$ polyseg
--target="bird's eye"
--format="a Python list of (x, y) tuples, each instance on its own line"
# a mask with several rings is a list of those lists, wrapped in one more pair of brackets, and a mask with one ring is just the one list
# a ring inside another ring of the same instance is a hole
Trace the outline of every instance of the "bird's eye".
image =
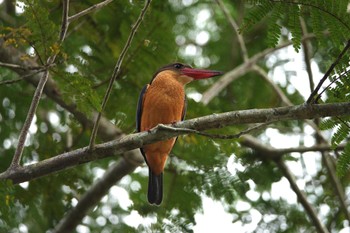
[(174, 68), (179, 69), (183, 68), (183, 65), (179, 63), (175, 63), (177, 64), (174, 64)]

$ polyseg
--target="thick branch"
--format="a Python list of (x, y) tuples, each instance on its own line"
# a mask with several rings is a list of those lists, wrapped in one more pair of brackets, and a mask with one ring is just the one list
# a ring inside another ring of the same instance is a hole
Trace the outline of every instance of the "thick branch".
[[(185, 132), (181, 131), (168, 130), (163, 127), (156, 127), (148, 132), (144, 132), (128, 135), (120, 139), (97, 145), (95, 149), (90, 151), (88, 147), (81, 148), (70, 152), (64, 153), (43, 161), (30, 165), (24, 167), (20, 167), (15, 170), (8, 170), (0, 175), (0, 179), (11, 179), (14, 183), (18, 183), (26, 181), (55, 172), (80, 164), (120, 154), (130, 150), (142, 147), (143, 145), (152, 143), (185, 134)], [(204, 130), (216, 128), (220, 128), (237, 124), (263, 123), (275, 120), (297, 120), (333, 116), (339, 116), (350, 115), (350, 102), (342, 103), (316, 105), (301, 105), (290, 107), (284, 107), (268, 109), (257, 109), (236, 111), (218, 114), (214, 114), (177, 123), (172, 126), (176, 128), (185, 128), (203, 131)]]

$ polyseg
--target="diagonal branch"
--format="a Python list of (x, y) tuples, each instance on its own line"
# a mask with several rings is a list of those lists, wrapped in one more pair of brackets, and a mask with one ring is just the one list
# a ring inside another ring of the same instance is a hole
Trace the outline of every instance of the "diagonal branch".
[[(270, 48), (266, 49), (261, 52), (256, 54), (243, 63), (232, 70), (226, 73), (217, 81), (208, 90), (204, 92), (202, 97), (201, 102), (206, 105), (219, 93), (225, 88), (232, 82), (247, 73), (252, 71), (254, 66), (255, 65), (256, 65), (258, 61), (262, 59), (269, 54), (273, 53), (273, 52), (285, 47), (286, 47), (292, 44), (292, 43), (293, 42), (289, 41), (279, 45), (274, 48)], [(303, 36), (302, 41), (314, 38), (314, 34), (310, 34), (304, 37)]]
[(90, 139), (89, 148), (93, 150), (95, 143), (95, 141), (97, 134), (101, 117), (107, 103), (112, 90), (113, 84), (116, 79), (119, 75), (120, 71), (120, 67), (127, 52), (135, 35), (137, 30), (141, 23), (149, 6), (150, 6), (151, 0), (145, 0), (145, 4), (143, 9), (141, 11), (139, 16), (137, 20), (132, 28), (126, 43), (123, 49), (120, 54), (114, 69), (106, 92), (102, 103), (101, 110), (98, 114), (94, 125)]
[[(9, 169), (15, 169), (20, 166), (20, 163), (25, 143), (29, 129), (34, 117), (35, 113), (40, 101), (45, 85), (49, 77), (49, 71), (48, 67), (47, 67), (39, 81), (37, 86), (27, 115), (23, 126), (20, 133), (18, 140), (18, 144), (16, 148), (14, 156)], [(59, 43), (63, 42), (67, 29), (67, 25), (66, 25), (68, 14), (68, 10), (69, 0), (64, 0), (63, 18), (62, 23), (61, 31), (59, 35)], [(51, 64), (55, 61), (57, 54), (54, 54), (48, 58), (46, 64)]]
[[(116, 140), (97, 145), (92, 151), (87, 147), (64, 153), (42, 161), (37, 163), (14, 169), (9, 169), (0, 175), (0, 179), (11, 179), (14, 183), (18, 183), (30, 180), (81, 164), (108, 157), (113, 156), (138, 148), (143, 147), (144, 145), (164, 140), (186, 134), (186, 132), (169, 130), (160, 126), (158, 126), (148, 131), (128, 135)], [(238, 124), (263, 123), (271, 121), (293, 120), (297, 120), (315, 118), (330, 116), (339, 116), (350, 115), (350, 102), (340, 103), (316, 105), (300, 105), (289, 107), (284, 107), (268, 109), (256, 109), (236, 111), (218, 114), (214, 114), (173, 124), (172, 126), (176, 128), (182, 128), (198, 130), (200, 131), (217, 128), (221, 128)]]
[(282, 101), (283, 105), (287, 106), (291, 106), (293, 105), (286, 95), (283, 92), (279, 86), (269, 78), (267, 73), (260, 67), (257, 65), (255, 65), (252, 67), (253, 71), (254, 71), (260, 75), (273, 89), (280, 99)]
[(27, 67), (16, 64), (1, 62), (0, 63), (0, 67), (3, 67), (13, 69), (31, 70), (39, 70), (43, 69), (43, 66), (39, 66)]
[(296, 194), (298, 198), (298, 200), (302, 205), (306, 211), (310, 219), (312, 220), (313, 224), (316, 228), (319, 233), (329, 233), (328, 229), (324, 226), (318, 217), (316, 211), (313, 206), (309, 203), (306, 196), (304, 192), (300, 190), (293, 175), (285, 163), (280, 159), (275, 161), (277, 165), (283, 174), (287, 179), (289, 182), (291, 187)]
[(59, 41), (62, 42), (63, 42), (64, 38), (66, 37), (66, 33), (68, 29), (69, 21), (68, 23), (69, 4), (69, 0), (63, 0), (63, 9), (62, 18), (61, 29), (59, 37)]
[(346, 45), (339, 55), (338, 56), (334, 63), (332, 63), (332, 64), (322, 78), (315, 89), (311, 94), (306, 102), (306, 103), (310, 104), (311, 103), (317, 103), (320, 97), (320, 95), (314, 100), (315, 97), (322, 86), (323, 83), (325, 82), (332, 72), (337, 64), (338, 64), (343, 57), (345, 53), (349, 50), (350, 46), (350, 40), (348, 40)]
[[(18, 140), (18, 144), (16, 148), (14, 156), (10, 166), (10, 168), (15, 168), (20, 166), (20, 163), (24, 147), (25, 141), (27, 137), (27, 134), (35, 114), (37, 108), (41, 97), (43, 92), (44, 87), (49, 75), (49, 71), (47, 69), (42, 76), (36, 89), (27, 115), (23, 126), (20, 133)], [(50, 61), (51, 59), (47, 60)]]
[(264, 145), (251, 137), (245, 136), (241, 143), (243, 145), (250, 148), (255, 150), (261, 152), (261, 155), (268, 159), (272, 159), (280, 170), (285, 178), (288, 180), (292, 189), (298, 197), (298, 201), (302, 204), (307, 214), (313, 223), (319, 233), (328, 233), (327, 229), (322, 223), (318, 217), (316, 211), (312, 205), (308, 202), (306, 194), (301, 190), (300, 190), (294, 177), (292, 173), (282, 159), (281, 155), (283, 155), (282, 152), (269, 146)]
[(81, 17), (86, 15), (92, 12), (102, 8), (112, 2), (114, 0), (106, 0), (102, 2), (101, 2), (90, 7), (72, 16), (68, 17), (68, 23), (70, 23), (80, 18)]
[(242, 56), (245, 62), (249, 59), (247, 49), (242, 34), (239, 33), (239, 27), (238, 25), (229, 12), (227, 8), (221, 0), (216, 0), (217, 3), (227, 19), (237, 36), (238, 42), (239, 43), (242, 54)]
[(52, 233), (62, 233), (73, 232), (77, 225), (81, 223), (82, 219), (86, 216), (87, 212), (99, 203), (100, 200), (117, 181), (118, 181), (126, 175), (132, 172), (136, 167), (134, 166), (130, 166), (126, 160), (122, 158), (119, 162), (112, 165), (105, 173), (99, 182), (94, 183), (92, 187), (81, 197), (77, 205), (68, 212), (60, 222), (56, 226)]
[[(306, 70), (308, 74), (309, 84), (311, 93), (314, 89), (314, 86), (313, 75), (311, 67), (311, 48), (312, 50), (311, 43), (308, 41), (302, 41), (303, 52), (305, 65), (306, 65)], [(307, 27), (305, 21), (301, 16), (300, 18), (300, 22), (302, 33), (303, 35), (307, 35)]]

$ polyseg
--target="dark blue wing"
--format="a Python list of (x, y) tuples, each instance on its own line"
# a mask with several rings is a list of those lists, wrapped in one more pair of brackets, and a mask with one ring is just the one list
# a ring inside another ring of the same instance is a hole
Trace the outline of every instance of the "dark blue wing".
[[(143, 103), (144, 95), (149, 85), (150, 84), (148, 84), (144, 86), (140, 93), (139, 99), (138, 100), (136, 116), (136, 128), (137, 132), (140, 132), (141, 130), (141, 119), (142, 115)], [(140, 148), (141, 153), (143, 156), (147, 164), (147, 162), (146, 157), (144, 152), (142, 148)]]
[(148, 84), (144, 86), (140, 93), (140, 95), (138, 101), (137, 107), (136, 120), (136, 128), (137, 132), (139, 132), (141, 131), (140, 127), (141, 129), (141, 119), (142, 115), (143, 101), (144, 95), (148, 87)]

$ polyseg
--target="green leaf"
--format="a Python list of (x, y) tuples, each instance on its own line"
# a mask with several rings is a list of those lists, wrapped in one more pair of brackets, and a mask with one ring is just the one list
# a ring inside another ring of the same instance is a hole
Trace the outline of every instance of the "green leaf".
[(346, 175), (349, 172), (350, 168), (350, 143), (348, 142), (345, 147), (344, 151), (341, 154), (337, 162), (337, 168), (336, 168), (338, 176), (342, 177)]

